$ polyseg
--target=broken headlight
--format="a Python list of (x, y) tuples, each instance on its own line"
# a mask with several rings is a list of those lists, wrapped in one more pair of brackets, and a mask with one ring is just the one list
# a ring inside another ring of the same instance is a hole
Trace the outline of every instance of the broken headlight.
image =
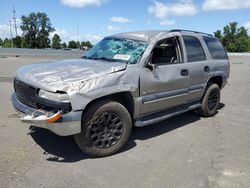
[(69, 103), (70, 102), (68, 94), (64, 92), (55, 92), (57, 93), (47, 91), (40, 89), (38, 95), (39, 97), (47, 99), (52, 101), (61, 102)]

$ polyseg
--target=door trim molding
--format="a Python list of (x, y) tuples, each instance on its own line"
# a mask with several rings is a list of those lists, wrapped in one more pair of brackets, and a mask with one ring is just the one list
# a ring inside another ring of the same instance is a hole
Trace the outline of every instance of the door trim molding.
[(184, 94), (175, 95), (167, 97), (155, 99), (150, 101), (143, 102), (143, 104), (149, 104), (154, 102), (158, 102), (164, 100), (171, 99), (172, 98), (184, 96), (188, 95), (188, 93), (184, 93)]
[(152, 94), (146, 96), (142, 96), (142, 104), (149, 104), (154, 102), (158, 102), (164, 100), (171, 99), (177, 97), (185, 96), (189, 94), (190, 93), (201, 91), (204, 89), (204, 85), (202, 84), (198, 84), (200, 85), (196, 85), (189, 87), (191, 88), (186, 88), (174, 90), (169, 91), (165, 92), (158, 93)]
[(184, 88), (182, 89), (172, 90), (170, 91), (158, 93), (145, 96), (142, 97), (142, 102), (143, 104), (147, 104), (159, 101), (173, 98), (183, 96), (188, 95), (189, 88), (188, 90), (188, 88)]

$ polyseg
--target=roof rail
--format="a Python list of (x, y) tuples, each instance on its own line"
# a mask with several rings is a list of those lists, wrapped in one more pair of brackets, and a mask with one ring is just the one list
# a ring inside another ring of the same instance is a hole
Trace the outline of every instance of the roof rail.
[(214, 36), (211, 34), (210, 34), (202, 32), (195, 31), (189, 30), (177, 29), (173, 29), (168, 32), (188, 32), (195, 33), (202, 34), (210, 36)]

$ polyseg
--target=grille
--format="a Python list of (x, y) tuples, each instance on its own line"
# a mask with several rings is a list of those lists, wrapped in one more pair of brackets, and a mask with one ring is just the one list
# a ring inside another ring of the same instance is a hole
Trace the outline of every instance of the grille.
[(39, 97), (38, 94), (39, 88), (36, 88), (19, 80), (18, 81), (15, 77), (14, 82), (14, 87), (16, 95), (19, 101), (33, 108), (38, 109), (42, 109), (48, 111), (55, 111), (62, 110), (64, 113), (69, 112), (72, 110), (71, 104), (70, 103), (66, 103), (53, 101)]
[(37, 100), (37, 94), (38, 89), (31, 86), (19, 80), (15, 79), (14, 80), (14, 87), (16, 94), (17, 98), (23, 103), (34, 108), (38, 108), (38, 106), (36, 102)]

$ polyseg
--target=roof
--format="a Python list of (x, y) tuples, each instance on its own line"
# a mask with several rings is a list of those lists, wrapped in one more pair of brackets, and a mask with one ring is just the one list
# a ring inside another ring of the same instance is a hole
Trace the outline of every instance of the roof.
[(142, 31), (130, 32), (122, 33), (114, 35), (113, 36), (117, 37), (121, 37), (135, 39), (144, 41), (148, 41), (153, 38), (155, 38), (155, 37), (164, 33), (168, 32), (168, 31), (152, 30), (148, 30), (146, 31)]
[(161, 37), (163, 35), (170, 34), (168, 33), (175, 32), (193, 33), (204, 35), (213, 36), (211, 35), (206, 33), (195, 31), (187, 30), (175, 29), (173, 30), (150, 30), (142, 31), (130, 32), (122, 33), (114, 35), (112, 36), (116, 37), (120, 37), (134, 39), (136, 40), (149, 41), (154, 38)]

